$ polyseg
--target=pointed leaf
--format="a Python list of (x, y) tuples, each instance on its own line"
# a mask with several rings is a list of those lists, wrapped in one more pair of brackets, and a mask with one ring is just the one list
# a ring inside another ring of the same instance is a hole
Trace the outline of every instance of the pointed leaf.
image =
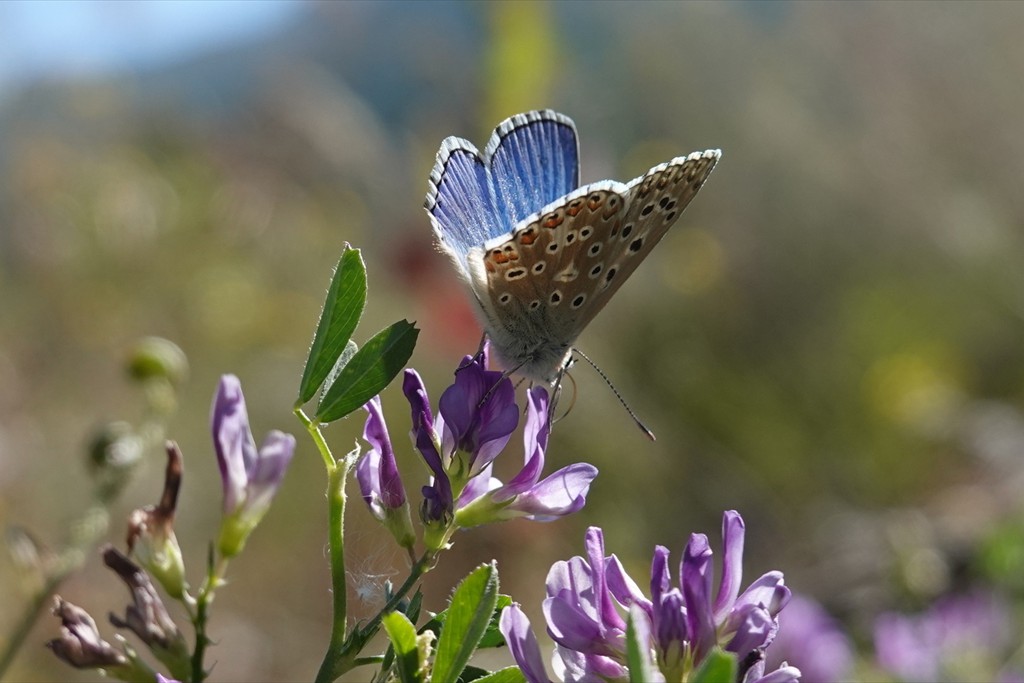
[(332, 278), (302, 376), (296, 405), (301, 406), (312, 398), (342, 353), (357, 325), (365, 306), (367, 286), (365, 265), (359, 251), (346, 244)]
[(522, 671), (516, 666), (509, 667), (497, 670), (479, 678), (473, 679), (475, 683), (526, 683), (526, 679)]
[(348, 363), (359, 349), (358, 345), (350, 339), (341, 353), (338, 357), (323, 383), (321, 389), (321, 399), (327, 393), (341, 371)]
[(736, 655), (729, 653), (715, 647), (706, 657), (701, 665), (694, 674), (691, 683), (718, 683), (722, 681), (736, 681), (738, 666)]
[(499, 627), (500, 616), (503, 609), (513, 603), (511, 597), (506, 595), (499, 595), (486, 630), (478, 645), (477, 649), (499, 647), (505, 644), (504, 636), (502, 634)]
[(414, 626), (405, 615), (398, 612), (392, 612), (387, 614), (382, 618), (381, 622), (391, 642), (392, 647), (395, 653), (395, 668), (402, 683), (417, 683), (423, 679), (419, 672), (424, 670), (419, 658), (419, 649), (417, 645), (417, 638)]
[(474, 570), (455, 588), (437, 646), (437, 653), (433, 668), (432, 683), (455, 683), (485, 632), (494, 612), (498, 595), (498, 575), (496, 565), (493, 561)]
[(650, 646), (651, 640), (651, 625), (646, 614), (639, 605), (633, 604), (630, 608), (627, 626), (626, 643), (627, 666), (629, 670), (630, 680), (639, 683), (658, 680), (658, 671), (653, 660)]
[[(502, 610), (513, 603), (510, 596), (500, 594), (498, 598), (495, 608), (485, 632), (478, 645), (477, 649), (499, 647), (505, 644), (504, 638), (499, 627), (500, 615)], [(434, 615), (432, 619), (417, 631), (421, 634), (429, 630), (436, 635), (440, 633), (450, 610), (446, 609)]]
[(345, 416), (359, 408), (388, 385), (405, 365), (412, 354), (419, 331), (409, 322), (402, 320), (381, 331), (359, 349), (340, 372), (323, 397), (314, 416), (322, 423), (328, 423)]

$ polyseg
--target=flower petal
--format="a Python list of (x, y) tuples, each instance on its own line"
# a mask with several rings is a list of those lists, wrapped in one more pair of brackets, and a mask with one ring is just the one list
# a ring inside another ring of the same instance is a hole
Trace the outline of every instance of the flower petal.
[(406, 498), (383, 413), (379, 396), (375, 396), (363, 407), (369, 412), (364, 428), (363, 437), (379, 455), (376, 475), (378, 479), (375, 487), (384, 507), (392, 509), (400, 508), (405, 502)]
[(537, 484), (528, 491), (520, 494), (507, 510), (523, 514), (537, 521), (549, 521), (576, 512), (584, 506), (591, 482), (595, 479), (599, 471), (591, 465), (584, 463), (578, 463), (559, 470)]
[(789, 600), (791, 593), (789, 589), (785, 587), (783, 574), (779, 571), (771, 571), (761, 576), (754, 582), (737, 598), (734, 609), (746, 604), (751, 604), (763, 606), (775, 617)]
[(722, 576), (714, 606), (716, 619), (722, 619), (732, 607), (739, 592), (742, 579), (742, 559), (744, 546), (745, 528), (744, 521), (737, 511), (731, 510), (724, 513), (722, 526), (723, 548)]
[(626, 607), (633, 605), (638, 605), (646, 612), (649, 618), (652, 616), (652, 602), (642, 592), (639, 586), (626, 572), (616, 555), (613, 554), (605, 559), (605, 579), (609, 593), (622, 605)]
[(513, 657), (529, 683), (550, 683), (541, 656), (540, 649), (529, 620), (517, 604), (512, 604), (502, 610), (499, 621), (499, 629), (503, 635)]
[(746, 604), (733, 611), (728, 620), (727, 629), (734, 632), (734, 636), (726, 646), (726, 650), (736, 653), (741, 661), (745, 659), (747, 655), (756, 649), (766, 647), (769, 643), (776, 625), (771, 615), (763, 606), (750, 604)]
[(585, 653), (594, 652), (603, 652), (603, 630), (600, 624), (584, 611), (581, 604), (576, 600), (576, 594), (571, 591), (560, 591), (558, 595), (543, 600), (543, 609), (549, 633), (553, 640), (567, 648)]
[(467, 356), (455, 375), (455, 381), (442, 395), (439, 402), (439, 411), (443, 418), (445, 428), (454, 444), (461, 450), (479, 457), (482, 446), (487, 445), (479, 466), (483, 467), (491, 461), (505, 445), (518, 424), (519, 410), (515, 402), (515, 391), (511, 381), (500, 372), (485, 370), (483, 356), (479, 355), (475, 358)]
[(211, 423), (214, 445), (222, 478), (223, 492), (223, 510), (226, 515), (232, 514), (244, 503), (250, 470), (257, 459), (257, 449), (249, 425), (245, 401), (240, 382), (236, 375), (222, 375), (214, 400), (211, 412)]
[(717, 642), (711, 606), (711, 562), (712, 554), (707, 537), (703, 534), (692, 534), (691, 539), (686, 547), (681, 565), (681, 583), (686, 606), (690, 638), (695, 654), (696, 661), (701, 661), (704, 657)]

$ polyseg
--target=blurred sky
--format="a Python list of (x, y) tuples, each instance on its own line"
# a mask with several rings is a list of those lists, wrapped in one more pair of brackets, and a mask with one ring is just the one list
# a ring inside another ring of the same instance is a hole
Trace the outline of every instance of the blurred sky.
[(157, 0), (146, 2), (123, 2), (116, 0), (47, 1), (13, 0), (0, 3), (0, 96), (38, 78), (66, 77), (161, 66), (185, 59), (207, 50), (253, 39), (272, 31), (303, 11), (304, 3), (290, 0), (222, 1)]

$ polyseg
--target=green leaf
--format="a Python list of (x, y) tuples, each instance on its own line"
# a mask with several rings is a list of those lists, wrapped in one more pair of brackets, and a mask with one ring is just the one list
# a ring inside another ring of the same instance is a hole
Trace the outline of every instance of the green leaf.
[(350, 339), (335, 362), (322, 385), (321, 398), (327, 393), (341, 371), (358, 351), (358, 345)]
[(505, 644), (504, 637), (499, 628), (499, 621), (502, 610), (513, 603), (511, 597), (506, 595), (499, 595), (497, 602), (486, 630), (478, 645), (477, 649), (499, 647)]
[(421, 588), (418, 587), (416, 592), (410, 600), (404, 611), (413, 623), (417, 623), (422, 607), (422, 602), (423, 596)]
[(630, 606), (626, 635), (626, 657), (631, 681), (640, 683), (659, 679), (658, 673), (652, 658), (650, 647), (651, 637), (651, 627), (650, 622), (640, 606), (634, 604)]
[(484, 676), (474, 679), (474, 683), (525, 683), (526, 679), (522, 671), (517, 666), (512, 666), (506, 668), (500, 669)]
[(433, 668), (432, 683), (455, 683), (485, 632), (494, 612), (498, 595), (498, 574), (495, 562), (491, 562), (472, 571), (456, 588), (450, 603), (447, 616), (437, 644), (437, 653)]
[[(477, 649), (504, 646), (504, 638), (499, 629), (500, 612), (507, 606), (514, 602), (509, 595), (500, 594), (486, 631)], [(438, 613), (434, 614), (430, 621), (417, 631), (421, 634), (427, 631), (432, 631), (435, 635), (439, 634), (448, 615), (448, 608)]]
[(404, 614), (397, 612), (386, 613), (381, 622), (391, 642), (392, 647), (395, 653), (395, 668), (402, 683), (417, 683), (423, 680), (421, 673), (424, 669), (420, 662), (419, 651), (415, 629), (412, 623)]
[(715, 647), (706, 657), (691, 679), (692, 683), (718, 683), (735, 681), (738, 669), (738, 663), (735, 655)]
[(359, 251), (346, 244), (333, 275), (302, 376), (296, 406), (300, 406), (310, 400), (324, 381), (344, 349), (358, 323), (365, 306), (367, 286), (365, 265)]
[[(423, 594), (421, 588), (418, 587), (415, 593), (405, 608), (399, 607), (399, 611), (405, 614), (410, 621), (414, 624), (418, 621), (420, 610), (421, 612)], [(381, 666), (382, 671), (388, 670), (391, 666), (394, 656), (394, 648), (389, 646), (384, 654)], [(421, 629), (418, 633), (422, 633)]]
[(316, 412), (315, 418), (324, 424), (341, 418), (356, 410), (386, 387), (405, 365), (411, 356), (419, 332), (412, 323), (402, 320), (381, 331), (360, 348), (338, 375), (322, 398)]

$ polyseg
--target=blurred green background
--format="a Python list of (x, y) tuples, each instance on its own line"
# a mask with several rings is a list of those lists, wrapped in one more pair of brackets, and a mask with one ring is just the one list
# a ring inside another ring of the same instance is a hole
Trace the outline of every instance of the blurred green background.
[[(438, 144), (453, 133), (483, 145), (499, 120), (526, 109), (552, 107), (573, 117), (580, 133), (583, 180), (629, 179), (674, 156), (718, 146), (724, 159), (683, 218), (579, 340), (659, 437), (653, 445), (642, 436), (595, 373), (577, 368), (578, 400), (552, 434), (548, 470), (585, 460), (602, 470), (583, 513), (547, 526), (518, 521), (463, 533), (426, 583), (428, 609), (440, 609), (454, 581), (480, 562), (497, 557), (504, 585), (538, 622), (544, 575), (552, 562), (581, 552), (584, 528), (595, 524), (642, 584), (656, 543), (679, 553), (692, 531), (708, 532), (716, 551), (722, 510), (737, 508), (747, 521), (746, 581), (777, 567), (795, 590), (819, 599), (869, 654), (872, 618), (883, 609), (913, 610), (963, 586), (994, 586), (1017, 605), (1024, 592), (1024, 192), (1024, 46), (1024, 5), (1013, 3), (362, 3), (182, 4), (188, 22), (224, 30), (177, 52), (143, 5), (93, 2), (27, 21), (17, 3), (0, 6), (0, 42), (7, 67), (0, 71), (0, 523), (28, 527), (40, 541), (58, 548), (92, 492), (82, 453), (95, 428), (108, 419), (140, 420), (140, 394), (123, 375), (124, 357), (140, 337), (160, 334), (184, 348), (192, 367), (168, 435), (180, 443), (187, 465), (176, 527), (195, 584), (219, 519), (220, 483), (206, 422), (219, 374), (240, 375), (257, 439), (273, 427), (299, 434), (298, 453), (276, 502), (218, 595), (211, 627), (213, 680), (307, 680), (315, 673), (330, 629), (323, 464), (289, 411), (331, 270), (345, 241), (363, 249), (370, 277), (369, 305), (357, 341), (399, 318), (415, 319), (422, 331), (413, 362), (437, 399), (463, 354), (474, 351), (480, 332), (447, 259), (434, 251), (422, 201)], [(357, 616), (370, 616), (381, 580), (402, 578), (405, 562), (354, 497), (349, 532)], [(103, 621), (128, 596), (96, 555), (59, 592)], [(41, 643), (57, 634), (57, 620), (43, 616), (11, 672), (11, 680), (93, 680), (57, 663)], [(109, 540), (122, 544), (124, 514), (159, 497), (164, 456), (156, 450), (116, 508)], [(408, 489), (415, 493), (425, 475), (405, 441), (408, 411), (396, 385), (383, 396)], [(0, 560), (0, 633), (9, 632), (25, 600), (15, 567)], [(47, 70), (14, 49), (33, 29), (63, 63)], [(334, 449), (345, 453), (362, 431), (358, 414), (327, 431)], [(131, 38), (141, 53), (99, 53)], [(504, 458), (520, 461), (518, 436)]]

